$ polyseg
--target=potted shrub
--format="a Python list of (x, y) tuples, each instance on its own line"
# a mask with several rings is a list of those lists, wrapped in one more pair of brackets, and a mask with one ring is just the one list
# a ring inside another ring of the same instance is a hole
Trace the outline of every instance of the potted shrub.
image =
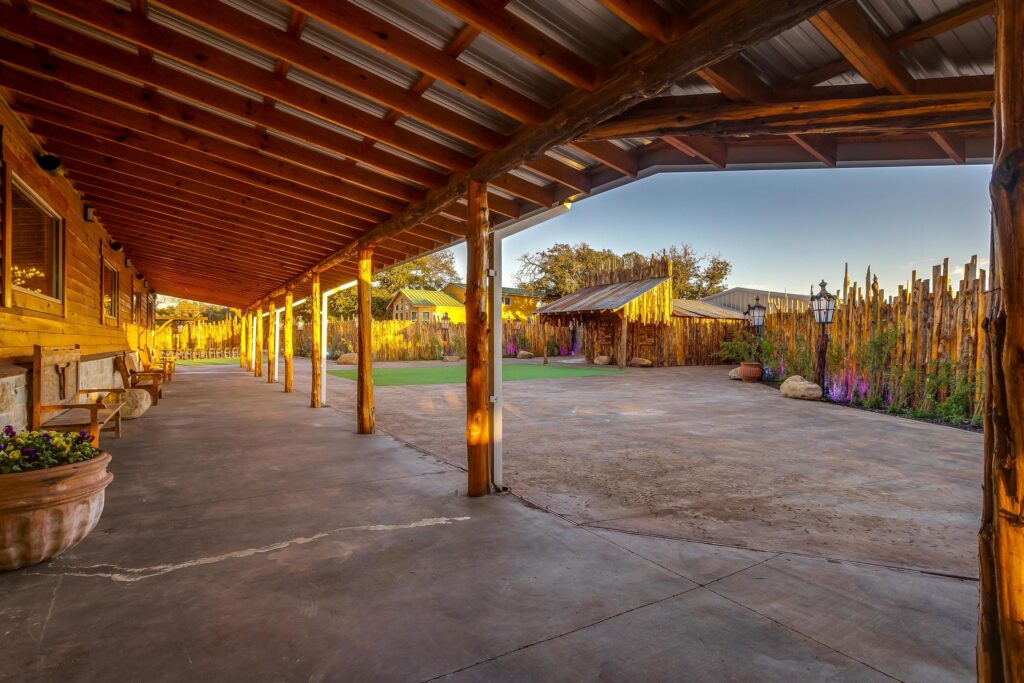
[(760, 361), (763, 343), (761, 337), (745, 330), (738, 338), (724, 341), (718, 355), (726, 362), (736, 363), (740, 364), (739, 375), (743, 382), (757, 382), (761, 380), (763, 373), (763, 367)]
[(38, 563), (57, 556), (80, 542), (97, 524), (104, 506), (104, 491), (114, 476), (106, 470), (111, 456), (91, 445), (92, 436), (83, 431), (76, 434), (47, 431), (26, 431), (18, 433), (9, 424), (0, 435), (0, 570), (10, 570)]

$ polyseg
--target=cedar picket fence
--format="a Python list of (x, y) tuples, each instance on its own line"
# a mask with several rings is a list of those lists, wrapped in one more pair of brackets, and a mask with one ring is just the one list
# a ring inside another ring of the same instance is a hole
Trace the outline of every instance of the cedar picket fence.
[[(928, 415), (944, 407), (966, 420), (979, 418), (984, 394), (983, 361), (984, 330), (982, 326), (986, 308), (986, 271), (979, 268), (976, 255), (964, 267), (962, 277), (954, 284), (951, 280), (948, 258), (932, 269), (931, 279), (919, 279), (915, 270), (909, 283), (899, 286), (897, 294), (887, 297), (869, 268), (863, 285), (850, 281), (847, 269), (834, 320), (829, 330), (828, 389), (829, 399)], [(765, 332), (767, 357), (762, 359), (770, 374), (780, 378), (794, 373), (812, 378), (814, 351), (820, 331), (807, 304), (772, 302), (766, 315)]]

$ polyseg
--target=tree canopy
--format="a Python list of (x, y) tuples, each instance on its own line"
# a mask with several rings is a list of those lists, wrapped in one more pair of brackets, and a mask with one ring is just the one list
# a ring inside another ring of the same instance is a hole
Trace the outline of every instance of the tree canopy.
[[(609, 249), (598, 250), (581, 241), (575, 245), (557, 243), (547, 249), (520, 256), (517, 274), (518, 286), (531, 291), (542, 292), (547, 298), (559, 298), (582, 288), (586, 274), (599, 269), (609, 258), (619, 256)], [(671, 259), (673, 266), (673, 298), (697, 299), (726, 290), (726, 281), (732, 269), (731, 263), (720, 255), (699, 255), (689, 244), (681, 243), (664, 250), (663, 254)], [(621, 255), (625, 258), (646, 258), (635, 251)]]

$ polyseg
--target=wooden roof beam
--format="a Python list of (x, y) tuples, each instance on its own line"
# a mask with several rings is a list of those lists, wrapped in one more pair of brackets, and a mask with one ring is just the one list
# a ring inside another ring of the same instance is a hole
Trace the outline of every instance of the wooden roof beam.
[[(881, 34), (872, 26), (868, 18), (856, 3), (850, 2), (831, 9), (811, 19), (812, 24), (857, 70), (867, 81), (877, 88), (886, 89), (895, 94), (908, 95), (915, 93), (914, 79), (900, 60), (896, 52), (890, 50)], [(963, 139), (946, 133), (932, 132), (931, 136), (942, 149), (958, 164), (966, 163)]]
[[(403, 231), (438, 213), (467, 193), (470, 180), (485, 183), (558, 145), (570, 142), (595, 125), (627, 110), (640, 101), (657, 95), (685, 76), (771, 37), (836, 4), (837, 0), (775, 0), (771, 13), (764, 13), (759, 0), (732, 0), (716, 4), (716, 11), (697, 27), (684, 33), (668, 44), (648, 46), (626, 60), (611, 77), (591, 92), (576, 92), (561, 104), (551, 118), (542, 125), (526, 127), (517, 133), (506, 148), (483, 155), (470, 172), (454, 174), (446, 186), (429, 192), (426, 200), (410, 207), (403, 215), (390, 219), (359, 240), (320, 262), (309, 272), (285, 285), (294, 285), (346, 259), (357, 251)], [(451, 0), (444, 0), (444, 6), (451, 5)], [(267, 297), (277, 296), (275, 289)]]
[(414, 156), (451, 168), (465, 166), (465, 154), (415, 133), (397, 127), (361, 110), (337, 100), (327, 98), (321, 93), (277, 75), (201, 41), (171, 30), (105, 3), (97, 3), (90, 0), (34, 0), (35, 4), (41, 5), (56, 13), (187, 64), (192, 67), (291, 106), (360, 134), (388, 144)]
[[(170, 67), (143, 59), (83, 34), (65, 29), (31, 14), (18, 12), (0, 4), (0, 22), (5, 31), (37, 44), (65, 53), (132, 80), (137, 80), (207, 106), (223, 113), (319, 146), (399, 178), (405, 178), (429, 186), (437, 186), (443, 182), (444, 176), (422, 165), (388, 152), (275, 107), (264, 106), (264, 102), (236, 93)], [(73, 83), (78, 87), (88, 89), (94, 86), (98, 73), (88, 69), (75, 70), (64, 76), (64, 71), (70, 70), (67, 63), (39, 51), (33, 70), (43, 69), (51, 78)], [(17, 44), (0, 38), (0, 54), (11, 52)], [(469, 168), (471, 157), (460, 155), (456, 167)]]
[[(271, 55), (284, 62), (296, 65), (339, 86), (390, 107), (437, 129), (484, 149), (496, 149), (507, 142), (507, 137), (452, 110), (424, 99), (415, 93), (299, 38), (297, 34), (291, 36), (241, 11), (221, 3), (204, 0), (156, 0), (161, 5), (190, 21), (231, 37), (252, 48)], [(378, 31), (368, 26), (361, 28), (375, 42), (404, 45), (406, 41), (423, 42), (378, 18), (374, 18)], [(515, 118), (522, 113), (517, 106), (501, 107), (499, 92), (518, 103), (525, 98), (507, 87), (491, 83), (491, 89), (498, 92), (476, 98)], [(315, 2), (319, 12), (342, 13), (344, 4)], [(293, 8), (293, 13), (305, 16), (312, 14), (298, 3)], [(350, 35), (357, 31), (350, 16), (345, 26)], [(361, 9), (353, 8), (360, 17), (373, 16)], [(435, 50), (424, 43), (422, 50)], [(538, 106), (529, 100), (535, 111)], [(467, 85), (456, 86), (464, 90)]]
[(661, 112), (616, 119), (597, 126), (584, 136), (587, 140), (623, 137), (660, 137), (674, 135), (742, 136), (845, 133), (884, 133), (949, 129), (982, 130), (991, 125), (992, 92), (971, 92), (957, 94), (887, 95), (865, 98), (772, 103), (751, 105), (732, 104), (714, 108), (684, 111), (676, 114)]
[[(890, 51), (899, 52), (925, 39), (932, 38), (994, 13), (994, 0), (973, 0), (965, 4), (935, 16), (931, 19), (911, 27), (886, 39), (885, 43)], [(850, 61), (843, 57), (817, 68), (793, 80), (788, 86), (797, 87), (815, 86), (856, 68)]]
[(611, 143), (599, 140), (588, 142), (576, 140), (569, 143), (569, 146), (597, 160), (610, 168), (630, 177), (637, 177), (637, 166), (634, 154)]
[[(542, 67), (577, 88), (589, 91), (595, 87), (599, 80), (599, 69), (578, 55), (504, 8), (504, 3), (497, 3), (492, 0), (434, 0), (434, 2), (530, 61)], [(303, 3), (312, 4), (313, 0), (302, 0)], [(291, 3), (296, 0), (285, 0)]]
[(723, 141), (710, 137), (689, 135), (691, 136), (664, 136), (662, 140), (679, 150), (692, 157), (700, 159), (720, 170), (725, 168), (727, 164), (727, 147)]
[(545, 119), (550, 113), (546, 107), (502, 84), (396, 26), (346, 0), (333, 0), (329, 3), (312, 0), (284, 0), (288, 5), (381, 52), (439, 80), (473, 98), (520, 121), (536, 123)]

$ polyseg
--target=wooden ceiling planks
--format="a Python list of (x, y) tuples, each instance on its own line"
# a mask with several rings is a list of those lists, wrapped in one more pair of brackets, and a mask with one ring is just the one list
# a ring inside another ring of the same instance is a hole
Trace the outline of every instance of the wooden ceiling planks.
[[(725, 131), (676, 129), (661, 143), (643, 140), (620, 146), (604, 139), (582, 140), (575, 135), (608, 113), (607, 106), (594, 113), (578, 106), (655, 51), (674, 45), (699, 21), (701, 30), (718, 26), (725, 47), (703, 44), (708, 59), (693, 70), (733, 102), (770, 106), (795, 94), (765, 82), (737, 53), (747, 44), (742, 11), (761, 12), (754, 0), (716, 3), (711, 12), (693, 18), (671, 13), (652, 0), (600, 0), (605, 7), (651, 42), (618, 66), (590, 62), (497, 0), (432, 0), (465, 23), (441, 47), (361, 5), (288, 0), (287, 26), (264, 23), (235, 5), (197, 0), (132, 0), (129, 11), (88, 0), (33, 0), (0, 9), (0, 72), (0, 85), (15, 93), (13, 105), (53, 152), (68, 160), (69, 176), (117, 230), (135, 237), (125, 240), (173, 286), (174, 263), (188, 269), (180, 284), (196, 292), (204, 262), (212, 280), (219, 263), (231, 264), (230, 297), (275, 278), (303, 287), (311, 267), (341, 277), (355, 273), (354, 247), (375, 244), (379, 268), (444, 246), (465, 235), (464, 187), (469, 177), (490, 184), (489, 205), (497, 221), (508, 220), (658, 165), (704, 164), (723, 169), (750, 144), (769, 145), (775, 132), (752, 126)], [(555, 107), (458, 57), (482, 34), (577, 89)], [(993, 3), (974, 1), (887, 38), (860, 33), (847, 49), (880, 61), (883, 72), (898, 50), (986, 15)], [(302, 37), (309, 16), (415, 71), (409, 88)], [(467, 111), (422, 96), (438, 81), (520, 126), (502, 130)], [(839, 138), (793, 120), (792, 142), (812, 158), (834, 166)], [(295, 68), (383, 109), (377, 114), (344, 95), (328, 94), (289, 76)], [(584, 170), (547, 150), (560, 143), (596, 162)], [(835, 3), (787, 0), (771, 8), (785, 12), (806, 4), (810, 15)], [(668, 82), (624, 94), (623, 107), (648, 98)], [(82, 30), (73, 21), (132, 44), (132, 52)], [(883, 88), (899, 93), (901, 74), (890, 69)], [(958, 135), (946, 151), (963, 160), (965, 143)], [(73, 23), (26, 11), (41, 6)], [(244, 50), (254, 50), (267, 65), (244, 59)], [(25, 45), (23, 41), (71, 56), (67, 59)], [(183, 33), (175, 20), (202, 29)], [(729, 14), (737, 19), (729, 28), (718, 23)], [(223, 42), (205, 40), (203, 31), (223, 37)], [(152, 239), (169, 253), (153, 254)], [(779, 160), (796, 154), (779, 148)], [(956, 85), (937, 86), (958, 95)], [(799, 96), (820, 98), (824, 90)], [(859, 97), (853, 88), (840, 97)]]

